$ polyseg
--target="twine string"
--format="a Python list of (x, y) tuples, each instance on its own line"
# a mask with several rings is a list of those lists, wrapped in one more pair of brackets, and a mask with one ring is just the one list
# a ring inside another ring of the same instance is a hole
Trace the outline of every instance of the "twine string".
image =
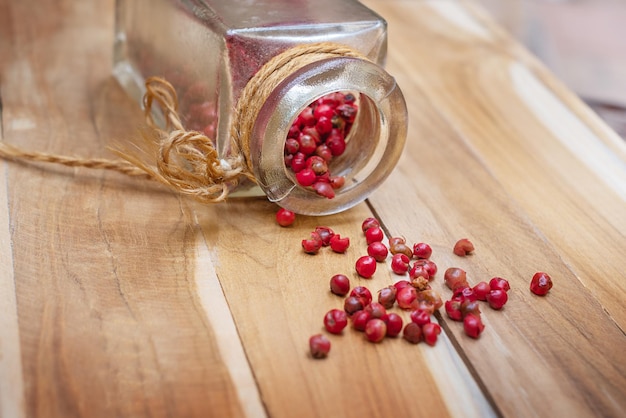
[[(86, 158), (27, 151), (0, 141), (0, 158), (19, 161), (42, 162), (74, 167), (111, 170), (130, 176), (141, 176), (157, 181), (170, 187), (179, 193), (190, 196), (204, 203), (212, 203), (224, 201), (231, 191), (244, 177), (256, 183), (251, 156), (250, 141), (255, 120), (261, 108), (273, 90), (287, 77), (294, 72), (313, 62), (336, 57), (352, 57), (368, 60), (365, 56), (348, 47), (327, 42), (295, 46), (272, 58), (252, 77), (243, 90), (235, 108), (234, 120), (231, 128), (228, 154), (221, 160), (213, 141), (201, 132), (185, 130), (178, 111), (179, 103), (175, 89), (170, 83), (160, 77), (150, 77), (145, 81), (146, 92), (143, 98), (144, 112), (149, 131), (141, 133), (144, 140), (144, 146), (137, 145), (142, 153), (125, 145), (111, 150), (121, 159)], [(163, 116), (165, 127), (161, 129), (155, 119), (157, 105)]]

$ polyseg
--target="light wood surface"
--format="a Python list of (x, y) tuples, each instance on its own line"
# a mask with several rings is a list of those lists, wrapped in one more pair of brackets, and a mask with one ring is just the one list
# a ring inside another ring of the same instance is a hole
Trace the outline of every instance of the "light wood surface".
[[(114, 173), (0, 161), (0, 416), (7, 417), (269, 416), (274, 417), (542, 416), (619, 417), (626, 409), (626, 272), (626, 144), (555, 78), (470, 3), (447, 1), (369, 0), (365, 2), (389, 22), (389, 69), (404, 91), (410, 112), (408, 145), (393, 175), (368, 201), (344, 213), (323, 218), (299, 217), (293, 227), (281, 228), (274, 223), (276, 206), (262, 199), (231, 200), (221, 205), (204, 206), (178, 197), (154, 185)], [(143, 120), (139, 110), (111, 77), (114, 2), (0, 0), (0, 140), (30, 149), (91, 157), (105, 157), (110, 140), (133, 136)], [(372, 280), (358, 279), (353, 271), (354, 260), (366, 251), (360, 221), (377, 215), (388, 233), (431, 243), (440, 272), (432, 285), (448, 299), (441, 273), (451, 265), (466, 269), (472, 283), (502, 275), (511, 282), (510, 301), (500, 313), (483, 306), (485, 331), (479, 340), (468, 339), (459, 323), (437, 314), (444, 331), (435, 348), (391, 338), (373, 346), (352, 330), (330, 337), (333, 345), (329, 358), (319, 362), (308, 357), (308, 336), (322, 331), (322, 315), (342, 302), (327, 289), (330, 276), (341, 271), (375, 291), (398, 279), (381, 265)], [(350, 250), (342, 255), (325, 251), (313, 257), (302, 253), (299, 241), (321, 223), (352, 239)], [(538, 270), (550, 272), (555, 286), (546, 298), (535, 297), (527, 290), (531, 276)], [(459, 259), (450, 249), (460, 237), (468, 237), (477, 245), (474, 255)]]

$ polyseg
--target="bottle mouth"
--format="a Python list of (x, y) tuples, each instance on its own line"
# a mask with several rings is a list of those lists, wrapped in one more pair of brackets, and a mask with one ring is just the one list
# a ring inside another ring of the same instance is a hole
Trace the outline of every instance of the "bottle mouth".
[[(272, 92), (260, 110), (253, 128), (250, 146), (250, 153), (257, 181), (269, 200), (297, 213), (308, 215), (325, 215), (344, 211), (361, 202), (383, 182), (391, 172), (399, 159), (405, 143), (407, 127), (407, 111), (403, 96), (394, 79), (378, 65), (359, 58), (340, 57), (322, 60), (303, 67), (282, 81)], [(335, 196), (331, 199), (321, 196), (310, 187), (303, 187), (296, 181), (293, 171), (285, 165), (284, 149), (289, 130), (293, 122), (309, 104), (326, 95), (341, 91), (349, 91), (359, 95), (358, 112), (347, 141), (345, 152), (332, 160), (329, 167), (333, 176), (345, 176), (345, 184), (335, 191)]]

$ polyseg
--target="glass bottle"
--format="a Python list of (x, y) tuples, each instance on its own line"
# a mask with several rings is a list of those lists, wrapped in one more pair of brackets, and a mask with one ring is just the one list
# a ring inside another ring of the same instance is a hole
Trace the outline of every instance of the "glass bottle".
[[(343, 211), (364, 200), (390, 173), (400, 157), (406, 137), (407, 113), (403, 96), (395, 81), (383, 68), (386, 55), (386, 21), (355, 0), (117, 0), (114, 75), (129, 94), (139, 101), (144, 93), (144, 80), (151, 76), (162, 76), (174, 86), (180, 100), (180, 112), (187, 129), (199, 130), (214, 140), (219, 157), (228, 156), (231, 149), (230, 131), (236, 117), (235, 106), (248, 82), (259, 69), (272, 58), (299, 45), (329, 42), (347, 46), (363, 57), (341, 56), (322, 59), (295, 70), (273, 88), (255, 118), (251, 136), (249, 161), (258, 185), (243, 181), (230, 196), (263, 194), (281, 206), (301, 214), (322, 215)], [(346, 141), (346, 151), (330, 163), (333, 174), (344, 176), (346, 180), (333, 199), (322, 197), (309, 187), (300, 186), (285, 161), (284, 147), (289, 129), (302, 110), (321, 97), (334, 92), (349, 92), (358, 98), (358, 114)]]

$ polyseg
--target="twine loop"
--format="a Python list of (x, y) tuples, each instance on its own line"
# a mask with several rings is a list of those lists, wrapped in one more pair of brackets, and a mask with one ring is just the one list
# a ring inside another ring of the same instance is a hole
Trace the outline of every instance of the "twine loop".
[[(156, 179), (171, 186), (180, 193), (191, 196), (204, 203), (213, 203), (222, 201), (227, 197), (230, 190), (238, 184), (240, 176), (244, 175), (254, 181), (254, 176), (247, 171), (237, 147), (230, 150), (230, 155), (221, 161), (213, 140), (202, 133), (195, 131), (185, 131), (178, 112), (178, 101), (176, 92), (170, 83), (160, 77), (151, 77), (146, 80), (146, 92), (143, 99), (146, 123), (153, 128), (159, 139), (159, 148), (156, 161), (156, 172), (152, 171)], [(159, 128), (155, 119), (154, 104), (158, 105), (165, 121), (165, 130)], [(123, 158), (128, 158), (126, 154), (119, 154)], [(155, 170), (148, 167), (144, 169)]]

